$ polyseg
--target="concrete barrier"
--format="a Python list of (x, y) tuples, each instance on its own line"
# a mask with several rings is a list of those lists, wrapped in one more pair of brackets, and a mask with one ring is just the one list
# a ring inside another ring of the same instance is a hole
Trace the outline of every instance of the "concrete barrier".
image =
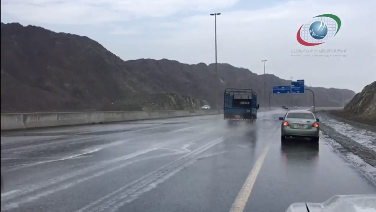
[[(24, 124), (26, 128), (36, 128), (43, 127), (60, 126), (59, 122), (58, 121), (58, 113), (32, 113), (30, 114), (23, 114), (24, 118)], [(3, 125), (3, 123), (0, 124)]]
[(104, 113), (104, 118), (105, 122), (112, 122), (123, 121), (123, 112), (107, 112), (109, 113)]
[(136, 111), (138, 112), (133, 112), (134, 118), (131, 120), (142, 120), (149, 119), (148, 113), (143, 111)]
[(1, 130), (5, 130), (20, 129), (25, 129), (26, 127), (24, 124), (23, 118), (23, 114), (1, 114)]
[(189, 116), (189, 111), (175, 111), (176, 115), (175, 113), (176, 117), (180, 117)]
[(86, 116), (87, 118), (86, 113), (57, 113), (57, 116), (58, 126), (69, 125), (75, 125), (85, 123), (87, 123)]
[(165, 118), (169, 118), (169, 112), (167, 111), (159, 111), (159, 118), (163, 118), (161, 119)]
[(97, 112), (92, 112), (86, 113), (86, 119), (87, 123), (101, 123), (105, 122), (105, 117), (104, 112), (103, 112), (95, 111)]
[(154, 112), (149, 112), (148, 115), (149, 119), (154, 119), (159, 118), (159, 112), (157, 111), (152, 111)]
[(203, 115), (213, 115), (218, 114), (218, 110), (198, 110), (190, 111), (156, 111), (152, 112), (138, 111), (102, 111), (80, 112), (69, 112), (47, 113), (43, 113), (5, 114), (1, 114), (1, 130), (10, 130), (21, 129), (36, 128), (49, 127), (73, 125), (114, 122), (127, 121), (151, 119), (157, 119)]

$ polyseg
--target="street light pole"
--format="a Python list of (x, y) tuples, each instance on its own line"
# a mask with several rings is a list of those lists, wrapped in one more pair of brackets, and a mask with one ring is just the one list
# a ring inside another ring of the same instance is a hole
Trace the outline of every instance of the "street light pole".
[[(213, 13), (209, 15), (216, 17), (215, 18), (215, 79), (217, 82), (218, 77), (217, 62), (217, 37), (216, 16), (221, 15), (221, 13)], [(214, 92), (216, 93), (215, 97), (216, 101), (214, 102), (216, 102), (216, 106), (218, 106), (218, 94), (217, 92), (219, 91)], [(218, 88), (215, 90), (219, 90)]]
[(265, 75), (266, 77), (265, 72), (265, 62), (268, 60), (262, 60), (262, 61), (264, 64), (264, 70), (263, 83), (264, 87), (263, 85), (264, 95), (264, 102), (266, 105), (266, 88)]

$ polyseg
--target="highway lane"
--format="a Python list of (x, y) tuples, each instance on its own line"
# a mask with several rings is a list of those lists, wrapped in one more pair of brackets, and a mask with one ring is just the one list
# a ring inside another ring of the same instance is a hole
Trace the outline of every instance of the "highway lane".
[(2, 195), (1, 202), (2, 211), (161, 211), (234, 211), (235, 206), (244, 207), (244, 211), (284, 211), (292, 202), (307, 201), (321, 202), (336, 194), (351, 194), (376, 193), (376, 188), (330, 148), (322, 137), (318, 146), (302, 144), (302, 141), (292, 141), (281, 147), (278, 116), (284, 111), (259, 112), (259, 118), (255, 127), (241, 124), (235, 127), (228, 127), (221, 116), (206, 116), (142, 121), (123, 123), (32, 130), (6, 133), (2, 134), (1, 162), (5, 185), (5, 191)]

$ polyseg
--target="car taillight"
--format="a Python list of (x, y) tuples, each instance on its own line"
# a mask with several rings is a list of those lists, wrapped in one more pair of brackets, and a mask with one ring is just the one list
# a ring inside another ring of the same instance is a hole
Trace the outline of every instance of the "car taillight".
[(313, 123), (313, 125), (311, 126), (318, 128), (319, 126), (319, 124), (317, 123)]
[(285, 121), (283, 123), (284, 126), (289, 126), (289, 122)]

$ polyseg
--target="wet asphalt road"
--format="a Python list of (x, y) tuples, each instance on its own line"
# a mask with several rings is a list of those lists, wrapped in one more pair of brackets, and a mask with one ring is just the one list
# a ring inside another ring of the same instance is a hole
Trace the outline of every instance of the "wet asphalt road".
[[(235, 127), (228, 127), (221, 116), (207, 116), (131, 122), (101, 125), (81, 126), (3, 133), (1, 140), (1, 161), (5, 187), (1, 199), (2, 211), (28, 211), (33, 212), (50, 211), (63, 212), (78, 211), (82, 212), (91, 211), (133, 211), (146, 212), (184, 211), (205, 212), (210, 211), (229, 212), (251, 171), (260, 165), (260, 170), (255, 181), (249, 181), (253, 187), (245, 205), (244, 211), (260, 212), (285, 211), (291, 203), (308, 201), (313, 202), (322, 202), (336, 194), (359, 194), (376, 193), (376, 188), (343, 159), (321, 138), (318, 146), (303, 140), (292, 140), (285, 145), (280, 144), (280, 122), (278, 118), (284, 111), (261, 111), (255, 127), (241, 124)], [(255, 165), (264, 154), (265, 159)]]

